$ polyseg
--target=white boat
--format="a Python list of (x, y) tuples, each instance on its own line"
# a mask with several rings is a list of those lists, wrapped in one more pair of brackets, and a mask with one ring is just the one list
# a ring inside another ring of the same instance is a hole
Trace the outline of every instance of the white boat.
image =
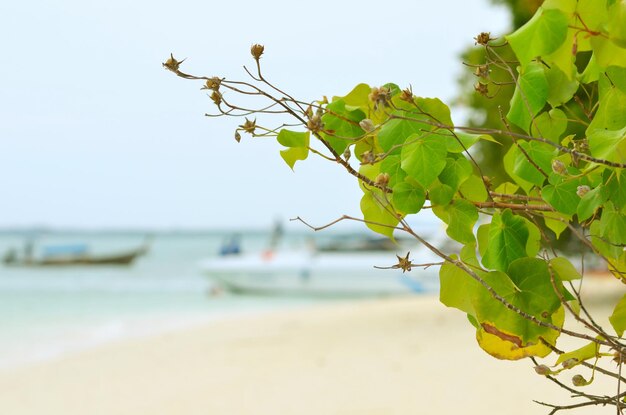
[[(401, 269), (380, 269), (375, 267), (390, 267), (398, 263), (395, 250), (363, 250), (341, 249), (323, 250), (309, 249), (293, 251), (271, 250), (248, 254), (226, 255), (205, 260), (200, 263), (200, 268), (212, 281), (225, 290), (238, 293), (273, 295), (376, 296), (403, 294), (414, 292), (432, 292), (438, 290), (438, 276), (439, 266), (432, 266), (426, 269), (414, 266), (410, 272), (403, 273)], [(414, 247), (409, 258), (415, 263), (427, 263), (440, 262), (439, 258), (426, 249)], [(405, 256), (407, 251), (398, 247), (398, 255)]]

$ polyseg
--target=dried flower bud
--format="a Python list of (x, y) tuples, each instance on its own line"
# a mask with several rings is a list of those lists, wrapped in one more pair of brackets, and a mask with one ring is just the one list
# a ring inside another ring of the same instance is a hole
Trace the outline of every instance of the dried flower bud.
[(474, 90), (481, 95), (486, 97), (487, 95), (488, 97), (488, 85), (484, 83), (480, 82), (479, 82), (474, 85)]
[(562, 362), (562, 364), (563, 368), (568, 369), (569, 369), (575, 366), (579, 363), (579, 360), (576, 358), (571, 358)]
[(360, 164), (374, 164), (376, 160), (376, 158), (373, 152), (371, 151), (367, 151), (363, 153), (362, 153), (361, 157), (362, 163)]
[(581, 140), (577, 140), (573, 141), (574, 146), (574, 150), (581, 153), (587, 153), (589, 150), (589, 144), (587, 139), (579, 139)]
[(401, 94), (400, 97), (401, 100), (408, 102), (413, 102), (413, 94), (412, 89), (409, 85), (409, 88), (404, 89)]
[(586, 185), (581, 185), (577, 187), (577, 189), (576, 194), (581, 198), (585, 196), (590, 190), (590, 187)]
[(316, 133), (323, 130), (324, 126), (320, 115), (316, 114), (311, 117), (307, 122), (307, 127), (311, 132)]
[(412, 262), (409, 258), (410, 252), (407, 252), (407, 254), (405, 257), (401, 257), (397, 255), (396, 256), (398, 260), (398, 264), (394, 265), (393, 268), (400, 269), (402, 269), (403, 273), (408, 271), (410, 272), (413, 266)]
[(308, 118), (314, 117), (313, 116), (313, 110), (311, 105), (310, 104), (307, 108), (305, 113)]
[(264, 53), (264, 46), (259, 44), (253, 44), (251, 47), (251, 53), (254, 59), (258, 61), (263, 53)]
[(542, 364), (541, 365), (535, 366), (534, 369), (537, 374), (542, 375), (548, 375), (552, 373), (551, 369), (547, 366)]
[(235, 131), (235, 136), (234, 134), (235, 140), (239, 143), (241, 140), (241, 136), (239, 132), (240, 131)]
[(474, 75), (481, 78), (486, 79), (489, 77), (489, 67), (487, 64), (483, 64), (476, 67), (475, 72), (474, 70)]
[(567, 171), (565, 164), (559, 160), (558, 159), (554, 159), (551, 164), (552, 171), (557, 174), (562, 175), (566, 175)]
[(218, 106), (222, 103), (222, 96), (220, 92), (216, 90), (214, 90), (211, 95), (210, 97), (213, 102)]
[(206, 80), (205, 85), (200, 89), (207, 89), (215, 91), (218, 91), (221, 84), (221, 79), (217, 77), (213, 77)]
[(170, 54), (170, 58), (164, 63), (162, 65), (167, 69), (173, 72), (178, 72), (180, 64), (182, 64), (183, 63), (185, 59), (178, 61), (173, 57), (173, 54)]
[(375, 182), (378, 186), (385, 187), (388, 185), (390, 179), (390, 175), (387, 173), (382, 173), (378, 174), (375, 180)]
[(587, 381), (583, 376), (578, 374), (578, 375), (573, 376), (572, 381), (573, 385), (579, 387), (588, 385), (590, 382)]
[(613, 360), (616, 364), (620, 365), (624, 363), (626, 363), (626, 351), (621, 350), (623, 351), (622, 352), (616, 351), (613, 354)]
[(364, 119), (359, 122), (359, 126), (366, 132), (368, 133), (373, 131), (375, 130), (375, 126), (372, 121), (372, 120), (365, 118), (367, 119)]
[(474, 36), (475, 44), (486, 46), (490, 40), (495, 40), (490, 36), (490, 32), (481, 32), (480, 34), (475, 37)]
[(343, 153), (343, 157), (346, 162), (351, 158), (351, 152), (350, 147), (346, 147), (346, 148)]
[(240, 126), (239, 127), (247, 133), (254, 135), (256, 127), (256, 119), (252, 121), (251, 121), (246, 118), (245, 120), (246, 120), (244, 124)]
[(370, 101), (374, 102), (374, 108), (377, 109), (380, 107), (388, 107), (391, 99), (391, 92), (390, 88), (382, 86), (384, 87), (373, 87), (369, 96)]

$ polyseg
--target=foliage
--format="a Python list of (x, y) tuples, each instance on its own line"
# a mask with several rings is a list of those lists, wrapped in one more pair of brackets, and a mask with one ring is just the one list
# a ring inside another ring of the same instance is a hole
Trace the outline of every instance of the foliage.
[[(553, 411), (595, 405), (612, 405), (621, 410), (626, 393), (606, 392), (605, 397), (584, 392), (596, 372), (622, 382), (621, 365), (625, 355), (626, 297), (616, 303), (610, 321), (613, 331), (599, 325), (587, 311), (579, 295), (586, 273), (547, 244), (544, 225), (558, 236), (567, 228), (606, 266), (618, 285), (626, 281), (626, 30), (626, 0), (547, 0), (527, 23), (501, 40), (493, 40), (487, 32), (475, 37), (486, 59), (475, 67), (479, 76), (487, 77), (496, 68), (513, 90), (508, 110), (493, 119), (490, 128), (453, 125), (448, 106), (437, 99), (418, 97), (392, 83), (375, 88), (361, 83), (346, 95), (310, 102), (300, 101), (270, 83), (262, 74), (260, 60), (264, 50), (259, 44), (252, 47), (256, 71), (246, 70), (252, 81), (234, 81), (226, 78), (195, 76), (180, 72), (180, 63), (173, 56), (163, 65), (182, 78), (204, 81), (221, 116), (291, 117), (292, 124), (269, 129), (247, 118), (234, 133), (238, 142), (243, 132), (255, 137), (275, 137), (284, 148), (280, 153), (291, 169), (312, 153), (342, 166), (350, 174), (357, 177), (363, 196), (360, 204), (364, 222), (371, 230), (393, 238), (395, 232), (406, 232), (442, 258), (440, 296), (442, 303), (466, 313), (481, 348), (498, 359), (546, 358), (554, 365), (536, 364), (535, 370), (583, 400), (568, 406), (549, 405)], [(449, 254), (432, 245), (408, 224), (407, 217), (429, 208), (447, 227), (448, 236), (463, 245), (459, 252)], [(509, 178), (501, 174), (495, 186), (483, 173), (484, 166), (476, 162), (472, 147), (481, 142), (496, 140), (505, 136), (513, 145), (499, 161)], [(264, 106), (251, 108), (235, 104), (229, 97), (237, 94), (269, 100)], [(557, 340), (564, 336), (586, 341), (586, 345), (576, 350), (561, 350)], [(407, 271), (417, 266), (406, 255), (395, 267)], [(612, 356), (618, 364), (617, 369), (605, 369), (597, 362)], [(560, 373), (576, 370), (571, 386), (566, 384)], [(566, 317), (580, 323), (575, 331), (565, 324)], [(509, 47), (515, 60), (500, 53)], [(578, 370), (589, 370), (588, 381)], [(485, 89), (477, 86), (477, 92), (488, 95)], [(222, 91), (230, 91), (228, 101)]]

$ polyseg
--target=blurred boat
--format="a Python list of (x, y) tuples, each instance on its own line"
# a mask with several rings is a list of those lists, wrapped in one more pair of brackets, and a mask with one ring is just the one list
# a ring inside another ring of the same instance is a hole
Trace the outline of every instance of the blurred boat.
[[(403, 257), (407, 255), (408, 249), (383, 239), (338, 240), (321, 247), (311, 247), (307, 249), (288, 251), (272, 249), (256, 253), (220, 256), (204, 260), (200, 264), (201, 271), (221, 288), (229, 292), (269, 295), (359, 296), (380, 296), (421, 292), (432, 292), (438, 289), (438, 266), (432, 266), (427, 268), (413, 267), (411, 271), (405, 273), (400, 269), (392, 267), (399, 262), (397, 255)], [(437, 263), (441, 260), (426, 249), (411, 245), (411, 259), (417, 263)]]
[(130, 265), (139, 257), (146, 254), (149, 249), (149, 244), (147, 241), (138, 248), (113, 253), (93, 255), (89, 253), (88, 246), (83, 244), (65, 245), (56, 245), (43, 247), (41, 255), (36, 258), (33, 254), (33, 249), (32, 242), (27, 242), (22, 256), (19, 256), (15, 249), (10, 249), (5, 255), (3, 261), (6, 266), (26, 266), (30, 267), (49, 266), (80, 266), (103, 265)]

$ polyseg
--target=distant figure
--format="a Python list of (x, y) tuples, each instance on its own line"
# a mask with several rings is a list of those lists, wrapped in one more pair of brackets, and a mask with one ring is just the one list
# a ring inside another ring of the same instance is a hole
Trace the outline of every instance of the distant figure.
[(269, 247), (269, 250), (274, 251), (277, 247), (284, 233), (284, 232), (281, 220), (276, 220), (272, 231)]
[(24, 262), (28, 263), (32, 262), (33, 258), (34, 248), (34, 243), (32, 239), (28, 239), (25, 243), (24, 248)]
[(219, 254), (220, 256), (235, 255), (240, 254), (241, 250), (240, 235), (234, 234), (231, 238), (224, 242), (220, 248)]
[(17, 252), (15, 248), (10, 248), (5, 254), (3, 260), (4, 264), (11, 264), (16, 262), (17, 260)]

